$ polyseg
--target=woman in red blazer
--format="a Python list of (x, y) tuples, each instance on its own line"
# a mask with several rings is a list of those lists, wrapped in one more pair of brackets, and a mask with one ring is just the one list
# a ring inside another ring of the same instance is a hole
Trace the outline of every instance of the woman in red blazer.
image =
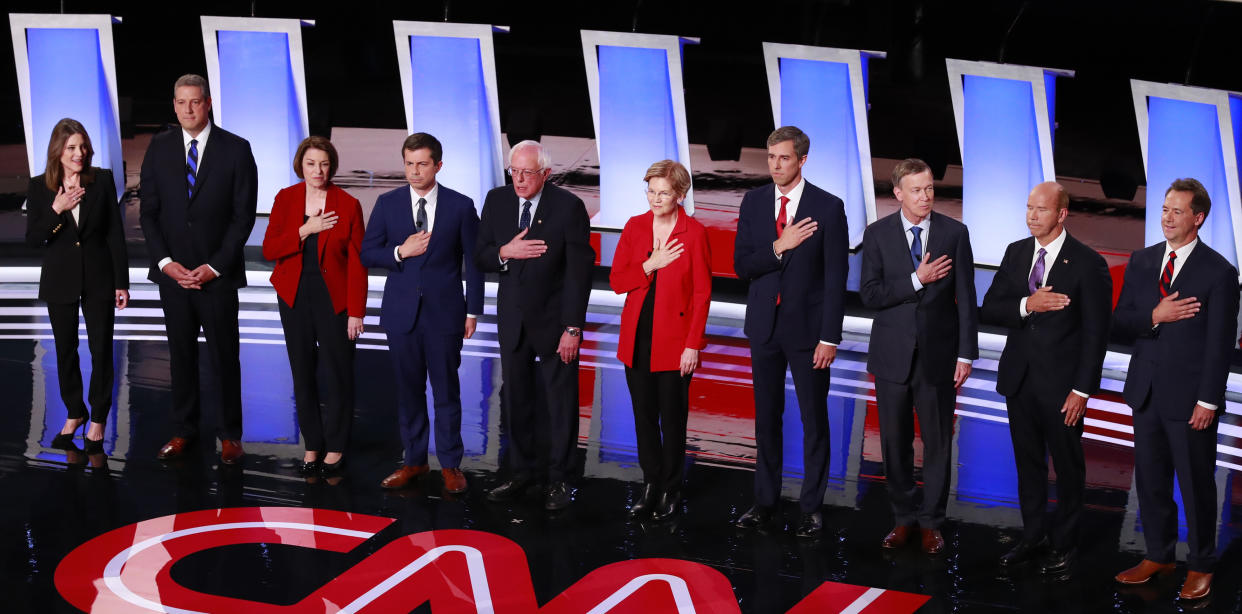
[(680, 205), (692, 184), (686, 167), (669, 159), (652, 164), (644, 178), (650, 211), (630, 219), (621, 234), (611, 270), (610, 285), (617, 294), (626, 294), (617, 356), (626, 366), (626, 376), (632, 399), (639, 459), (644, 477), (644, 492), (629, 512), (635, 517), (649, 515), (658, 521), (676, 514), (683, 480), (690, 379), (699, 362), (698, 352), (705, 347), (704, 333), (710, 301), (711, 283), (709, 246), (704, 226), (686, 214)]
[[(301, 470), (305, 474), (337, 475), (343, 468), (343, 453), (348, 441), (353, 409), (354, 386), (353, 343), (363, 330), (368, 285), (367, 272), (360, 260), (360, 248), (365, 230), (360, 202), (330, 181), (338, 167), (338, 154), (328, 139), (312, 135), (301, 143), (294, 158), (294, 172), (305, 181), (281, 190), (275, 198), (263, 244), (263, 258), (277, 262), (270, 279), (278, 295), (278, 305), (292, 371), (296, 412), (306, 450)], [(324, 382), (322, 412), (317, 381), (318, 360), (326, 361), (330, 375)]]

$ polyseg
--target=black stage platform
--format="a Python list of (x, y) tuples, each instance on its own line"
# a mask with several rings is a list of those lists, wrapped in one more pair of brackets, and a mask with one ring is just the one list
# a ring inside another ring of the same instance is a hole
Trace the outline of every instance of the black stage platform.
[[(1111, 356), (1104, 394), (1092, 400), (1086, 439), (1089, 491), (1080, 561), (1066, 577), (1041, 577), (1034, 568), (999, 574), (997, 560), (1019, 534), (1015, 473), (1002, 399), (993, 392), (996, 343), (992, 342), (960, 397), (946, 554), (930, 558), (913, 549), (887, 553), (878, 544), (893, 523), (882, 474), (871, 384), (865, 372), (866, 321), (851, 316), (847, 340), (832, 370), (832, 478), (825, 504), (825, 535), (816, 542), (797, 541), (791, 529), (763, 534), (739, 532), (729, 522), (749, 505), (754, 451), (749, 361), (736, 306), (714, 304), (709, 348), (692, 388), (686, 503), (676, 519), (655, 525), (626, 520), (625, 511), (640, 489), (628, 393), (614, 354), (619, 313), (608, 293), (594, 293), (581, 370), (580, 467), (574, 504), (562, 513), (546, 514), (536, 497), (509, 506), (487, 503), (483, 490), (496, 482), (505, 442), (498, 404), (500, 380), (492, 305), (466, 350), (461, 370), (468, 492), (456, 497), (444, 493), (437, 473), (410, 490), (390, 494), (377, 485), (399, 460), (391, 370), (376, 319), (381, 279), (373, 279), (368, 330), (357, 354), (358, 388), (354, 432), (344, 479), (302, 479), (295, 470), (302, 453), (294, 414), (289, 371), (273, 294), (258, 271), (240, 300), (247, 456), (241, 469), (220, 466), (212, 444), (201, 445), (184, 462), (160, 463), (153, 456), (170, 433), (167, 354), (156, 290), (136, 284), (133, 304), (117, 319), (115, 410), (108, 423), (104, 457), (87, 458), (48, 447), (63, 421), (48, 320), (24, 269), (7, 268), (0, 289), (0, 498), (0, 611), (9, 612), (309, 612), (609, 612), (1174, 612), (1181, 575), (1135, 590), (1122, 590), (1111, 576), (1140, 559), (1143, 545), (1134, 495), (1128, 413), (1118, 399), (1124, 357)], [(1211, 599), (1193, 605), (1210, 611), (1242, 610), (1242, 551), (1234, 539), (1242, 529), (1237, 404), (1231, 401), (1222, 425), (1218, 474), (1221, 561)], [(786, 523), (794, 523), (801, 454), (800, 430), (790, 382), (786, 420)]]

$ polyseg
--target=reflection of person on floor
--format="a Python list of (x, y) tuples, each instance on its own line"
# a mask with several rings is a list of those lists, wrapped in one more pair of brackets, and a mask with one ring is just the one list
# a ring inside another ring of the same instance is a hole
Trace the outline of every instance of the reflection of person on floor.
[[(473, 200), (438, 183), (436, 176), (443, 166), (441, 143), (431, 134), (415, 133), (406, 138), (401, 148), (405, 177), (410, 184), (383, 194), (377, 200), (368, 223), (361, 255), (366, 266), (388, 269), (379, 323), (385, 329), (396, 375), (400, 434), (404, 453), (402, 465), (380, 483), (383, 488), (397, 489), (412, 485), (414, 480), (430, 470), (427, 462), (430, 432), (425, 389), (429, 379), (435, 404), (434, 439), (446, 491), (454, 494), (466, 491), (467, 481), (460, 468), (463, 453), (459, 369), (464, 340), (473, 336), (483, 305), (483, 281), (471, 258), (479, 223)], [(462, 289), (463, 272), (466, 285), (465, 296)]]
[[(1009, 244), (979, 312), (983, 321), (1007, 328), (1007, 340), (999, 363), (996, 388), (1006, 399), (1018, 479), (1018, 493), (1024, 528), (1022, 539), (999, 560), (1001, 565), (1009, 568), (1037, 557), (1051, 546), (1051, 551), (1041, 563), (1042, 573), (1065, 573), (1075, 557), (1085, 484), (1085, 463), (1081, 441), (1087, 400), (1098, 388), (1107, 342), (1111, 312), (1112, 282), (1104, 258), (1072, 236), (1063, 228), (1069, 205), (1069, 194), (1055, 182), (1037, 184), (1028, 197), (1025, 219), (1032, 236)], [(1045, 521), (1049, 455), (1056, 470), (1056, 516), (1051, 522)]]
[(827, 406), (830, 378), (829, 369), (841, 341), (848, 260), (848, 228), (842, 200), (804, 180), (801, 174), (810, 146), (809, 137), (795, 126), (782, 126), (767, 138), (767, 164), (774, 183), (747, 192), (740, 206), (734, 257), (735, 272), (749, 284), (744, 331), (750, 343), (755, 410), (756, 466), (753, 506), (734, 522), (740, 529), (766, 527), (778, 513), (782, 479), (782, 417), (785, 407), (785, 372), (791, 372), (801, 418), (804, 474), (799, 501), (801, 516), (795, 533), (800, 537), (817, 537), (822, 531), (822, 505), (827, 485), (829, 462), (829, 427)]
[[(343, 454), (348, 443), (353, 412), (354, 388), (354, 342), (362, 332), (367, 299), (367, 272), (360, 259), (364, 217), (359, 201), (331, 182), (338, 168), (338, 155), (330, 140), (314, 135), (302, 141), (292, 161), (296, 175), (305, 180), (280, 191), (275, 197), (263, 243), (263, 258), (276, 261), (270, 280), (279, 298), (278, 305), (292, 372), (295, 406), (305, 449), (302, 474), (336, 476), (343, 470)], [(324, 402), (321, 410), (318, 368), (320, 360), (326, 364), (328, 377), (322, 380)]]
[[(892, 173), (893, 191), (901, 210), (871, 224), (864, 233), (860, 292), (864, 306), (876, 310), (869, 346), (868, 371), (874, 376), (884, 467), (896, 524), (881, 544), (886, 548), (897, 548), (911, 539), (917, 527), (922, 527), (922, 549), (930, 555), (942, 552), (944, 544), (940, 529), (945, 517), (951, 473), (950, 466), (956, 392), (971, 373), (971, 362), (978, 357), (976, 301), (973, 258), (967, 228), (955, 219), (933, 212), (934, 182), (930, 167), (918, 158), (900, 161)], [(923, 447), (923, 499), (916, 507), (917, 484), (914, 477), (913, 457), (914, 415), (917, 411)]]
[(1208, 596), (1216, 560), (1215, 525), (1217, 519), (1216, 466), (1218, 415), (1222, 413), (1239, 298), (1237, 269), (1197, 237), (1212, 205), (1203, 184), (1193, 179), (1176, 179), (1166, 191), (1161, 218), (1165, 241), (1134, 252), (1127, 267), (1121, 293), (1114, 315), (1114, 327), (1128, 337), (1135, 338), (1123, 395), (1133, 412), (1136, 482), (1147, 553), (1142, 563), (1115, 576), (1121, 584), (1137, 584), (1174, 571), (1179, 516), (1172, 492), (1175, 474), (1180, 487), (1187, 521), (1188, 575), (1180, 595), (1184, 600)]
[(244, 247), (256, 220), (257, 172), (249, 142), (211, 123), (209, 116), (211, 104), (206, 80), (199, 75), (184, 75), (175, 82), (173, 102), (180, 128), (165, 131), (153, 137), (144, 158), (141, 173), (141, 222), (151, 265), (147, 279), (158, 284), (168, 337), (174, 435), (156, 456), (161, 460), (177, 459), (197, 436), (201, 411), (198, 333), (202, 330), (214, 371), (220, 403), (221, 462), (232, 465), (242, 461), (242, 411), (238, 289), (246, 286)]
[(79, 359), (78, 315), (79, 305), (85, 319), (92, 366), (88, 397), (91, 407), (84, 445), (88, 454), (101, 454), (105, 423), (112, 405), (114, 308), (123, 310), (129, 302), (128, 258), (112, 171), (90, 167), (94, 151), (85, 128), (76, 120), (65, 118), (56, 123), (49, 141), (45, 174), (31, 178), (27, 193), (27, 243), (45, 248), (37, 297), (46, 303), (55, 342), (60, 393), (68, 415), (61, 432), (53, 439), (52, 447), (76, 451), (73, 441), (76, 431), (87, 421)]
[(550, 482), (545, 499), (546, 510), (562, 510), (573, 501), (567, 482), (573, 463), (578, 431), (578, 354), (590, 291), (591, 273), (595, 254), (589, 242), (589, 219), (583, 200), (561, 188), (546, 182), (551, 170), (548, 154), (537, 141), (521, 141), (510, 150), (508, 171), (514, 184), (491, 189), (485, 200), (475, 255), (479, 269), (498, 274), (497, 317), (503, 381), (501, 401), (508, 442), (510, 479), (487, 493), (490, 501), (509, 501), (525, 493), (535, 481), (536, 449), (536, 385), (541, 387), (547, 410), (546, 431)]
[(683, 165), (669, 159), (652, 164), (644, 176), (649, 212), (630, 218), (621, 233), (611, 268), (610, 284), (615, 292), (627, 294), (622, 314), (617, 356), (626, 367), (626, 378), (632, 400), (639, 459), (644, 478), (644, 492), (630, 510), (632, 517), (651, 516), (658, 521), (676, 514), (684, 475), (686, 432), (689, 403), (689, 386), (693, 372), (699, 365), (699, 351), (705, 347), (705, 330), (711, 295), (710, 251), (704, 226), (685, 212), (681, 205), (691, 186), (691, 176)]

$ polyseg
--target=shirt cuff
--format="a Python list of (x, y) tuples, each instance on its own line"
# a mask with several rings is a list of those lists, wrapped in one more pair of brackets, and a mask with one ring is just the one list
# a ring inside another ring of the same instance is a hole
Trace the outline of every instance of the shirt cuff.
[(208, 263), (208, 267), (215, 277), (220, 277), (220, 273), (210, 265)]
[(400, 246), (396, 246), (393, 253), (395, 262), (399, 263), (403, 261), (399, 253)]
[(1026, 308), (1028, 297), (1024, 297), (1020, 299), (1019, 305), (1019, 309), (1020, 317), (1025, 318), (1030, 315)]
[(823, 340), (819, 340), (819, 344), (824, 345), (835, 347), (837, 347), (839, 343), (835, 343)]
[(1212, 411), (1216, 411), (1219, 407), (1217, 405), (1208, 403), (1202, 401), (1198, 401), (1197, 404), (1203, 407)]
[(956, 362), (963, 363), (964, 363), (968, 365), (972, 365), (973, 361), (974, 360), (962, 357), (958, 357)]
[(162, 271), (165, 266), (174, 261), (170, 257), (166, 257), (159, 261), (156, 268)]
[(924, 287), (922, 283), (918, 280), (917, 272), (912, 272), (911, 276), (911, 280), (913, 285), (913, 287), (916, 292), (920, 290)]
[(1090, 395), (1087, 394), (1080, 391), (1076, 389), (1072, 389), (1071, 392), (1085, 399), (1089, 399)]
[(467, 318), (472, 318), (477, 320), (479, 317), (478, 315), (474, 314), (467, 314)]
[(783, 258), (783, 254), (779, 253), (777, 253), (774, 246), (773, 246), (772, 250), (775, 256), (779, 261)]

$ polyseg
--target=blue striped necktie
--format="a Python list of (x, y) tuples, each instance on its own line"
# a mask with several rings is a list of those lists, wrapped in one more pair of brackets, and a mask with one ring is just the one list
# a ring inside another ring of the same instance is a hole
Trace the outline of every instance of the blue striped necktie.
[(187, 189), (187, 199), (193, 196), (196, 180), (196, 175), (198, 167), (198, 160), (197, 139), (190, 140), (190, 147), (188, 153), (186, 167)]

